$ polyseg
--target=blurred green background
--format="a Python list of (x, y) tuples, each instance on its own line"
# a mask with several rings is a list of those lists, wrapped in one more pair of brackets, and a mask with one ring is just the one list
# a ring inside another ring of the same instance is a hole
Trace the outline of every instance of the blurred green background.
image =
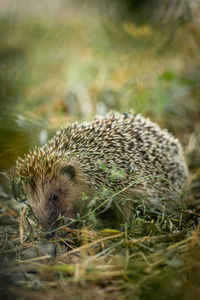
[(132, 1), (74, 1), (70, 0), (50, 1), (0, 0), (0, 158), (0, 170), (7, 170), (13, 165), (17, 156), (21, 155), (36, 144), (43, 145), (58, 127), (69, 121), (90, 119), (94, 114), (104, 114), (112, 109), (122, 112), (133, 110), (151, 118), (159, 123), (162, 127), (166, 127), (180, 139), (184, 147), (189, 165), (194, 172), (198, 172), (200, 165), (199, 160), (200, 130), (199, 54), (200, 34), (199, 7), (199, 1), (194, 0)]

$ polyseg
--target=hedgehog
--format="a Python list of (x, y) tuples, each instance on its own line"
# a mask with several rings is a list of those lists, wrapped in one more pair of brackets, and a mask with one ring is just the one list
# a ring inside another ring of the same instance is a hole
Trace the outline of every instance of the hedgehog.
[[(41, 148), (36, 147), (22, 158), (17, 158), (16, 169), (28, 203), (42, 228), (49, 230), (60, 224), (61, 220), (73, 227), (72, 220), (76, 220), (77, 214), (81, 216), (88, 210), (89, 204), (95, 196), (99, 195), (97, 203), (103, 201), (102, 210), (105, 212), (108, 202), (111, 215), (107, 214), (108, 219), (114, 217), (121, 223), (131, 220), (131, 211), (135, 206), (144, 202), (146, 207), (158, 212), (175, 210), (181, 207), (181, 196), (186, 186), (188, 173), (181, 146), (178, 140), (171, 135), (166, 129), (162, 129), (156, 124), (141, 115), (130, 114), (126, 113), (111, 112), (105, 116), (98, 116), (89, 122), (68, 124), (59, 130), (51, 140)], [(102, 196), (104, 190), (110, 191), (105, 202), (106, 195)]]

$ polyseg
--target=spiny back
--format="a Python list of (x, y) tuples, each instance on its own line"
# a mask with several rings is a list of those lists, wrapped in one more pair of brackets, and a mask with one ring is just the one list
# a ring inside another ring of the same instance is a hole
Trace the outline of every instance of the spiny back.
[[(159, 126), (148, 119), (144, 118), (140, 115), (134, 116), (126, 114), (112, 113), (104, 117), (97, 117), (90, 122), (78, 125), (77, 123), (67, 127), (58, 132), (48, 145), (56, 149), (58, 148), (61, 153), (65, 153), (68, 157), (72, 156), (78, 161), (82, 169), (88, 177), (92, 184), (99, 186), (105, 181), (106, 172), (103, 172), (99, 165), (99, 161), (103, 162), (108, 168), (113, 169), (113, 162), (118, 168), (124, 169), (127, 175), (126, 182), (133, 180), (130, 171), (134, 169), (133, 176), (142, 176), (151, 175), (164, 177), (181, 190), (187, 176), (187, 171), (182, 154), (182, 150), (178, 140), (165, 130), (161, 130)], [(122, 181), (116, 179), (116, 185)], [(114, 182), (109, 184), (113, 186)]]
[[(37, 148), (23, 159), (19, 160), (17, 164), (18, 173), (24, 176), (31, 176), (32, 172), (35, 176), (39, 176), (42, 167), (43, 177), (48, 168), (49, 172), (54, 169), (57, 161), (64, 160), (71, 160), (76, 162), (86, 177), (90, 185), (99, 188), (106, 185), (114, 189), (119, 189), (130, 183), (136, 178), (149, 175), (164, 177), (181, 192), (187, 177), (187, 169), (183, 159), (181, 146), (177, 140), (165, 130), (161, 130), (159, 126), (148, 119), (143, 118), (141, 115), (134, 116), (126, 114), (112, 113), (104, 117), (96, 117), (91, 122), (80, 124), (76, 123), (69, 125), (58, 131), (52, 140), (40, 149)], [(159, 188), (164, 194), (165, 185), (161, 186), (157, 183), (156, 179), (152, 177), (147, 179), (145, 184), (146, 188), (152, 191)], [(116, 176), (115, 180), (110, 179), (114, 169), (125, 171), (123, 177)], [(44, 161), (47, 161), (46, 166)], [(40, 168), (36, 168), (40, 165)]]

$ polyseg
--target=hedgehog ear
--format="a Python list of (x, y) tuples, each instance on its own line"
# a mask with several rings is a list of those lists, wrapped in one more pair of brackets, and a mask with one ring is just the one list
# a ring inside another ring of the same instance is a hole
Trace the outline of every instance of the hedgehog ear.
[(68, 165), (66, 166), (61, 169), (61, 174), (66, 174), (71, 177), (70, 178), (70, 179), (74, 179), (76, 174), (75, 171), (75, 170), (74, 166), (70, 165)]

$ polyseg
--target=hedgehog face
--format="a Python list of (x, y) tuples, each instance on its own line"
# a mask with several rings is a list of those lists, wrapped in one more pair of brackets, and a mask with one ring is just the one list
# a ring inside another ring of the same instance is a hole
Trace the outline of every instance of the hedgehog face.
[(49, 177), (48, 174), (44, 177), (38, 180), (32, 179), (26, 186), (27, 195), (27, 199), (38, 221), (42, 226), (44, 230), (49, 230), (57, 226), (64, 221), (70, 224), (71, 220), (76, 218), (77, 210), (77, 204), (81, 198), (82, 191), (79, 187), (78, 179), (77, 178), (75, 168), (71, 165), (65, 165), (67, 166), (57, 167), (52, 171), (52, 169)]

